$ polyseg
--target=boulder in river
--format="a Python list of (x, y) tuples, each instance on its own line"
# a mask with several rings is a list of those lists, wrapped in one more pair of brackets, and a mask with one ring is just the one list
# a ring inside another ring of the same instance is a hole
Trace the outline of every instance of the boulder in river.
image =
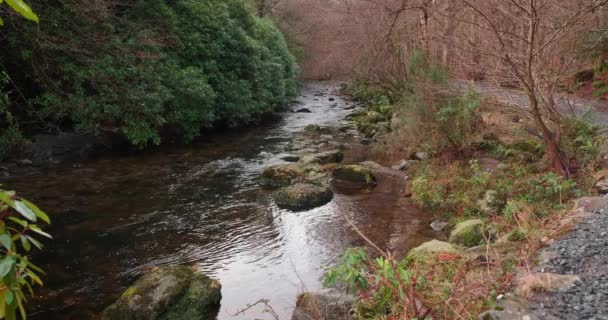
[(297, 109), (296, 112), (297, 113), (312, 113), (312, 111), (310, 109), (306, 108), (299, 108), (301, 109)]
[(172, 265), (158, 268), (138, 279), (131, 287), (127, 289), (115, 303), (104, 310), (102, 314), (102, 320), (164, 320), (211, 319), (218, 308), (221, 298), (221, 286), (218, 281), (211, 279), (187, 266)]
[(295, 210), (306, 210), (325, 205), (333, 199), (333, 193), (330, 188), (307, 183), (298, 183), (291, 186), (285, 187), (272, 194), (275, 201), (280, 208)]
[(343, 152), (339, 150), (330, 150), (324, 152), (313, 154), (303, 156), (300, 161), (305, 164), (316, 163), (318, 164), (337, 163), (341, 162), (343, 160), (344, 156)]
[(302, 158), (299, 163), (280, 165), (270, 167), (264, 170), (259, 180), (262, 187), (271, 189), (290, 186), (296, 183), (303, 182), (325, 186), (329, 184), (329, 173), (322, 168), (318, 163), (302, 163)]
[(483, 220), (479, 219), (471, 219), (459, 223), (455, 225), (454, 229), (450, 233), (449, 241), (450, 243), (464, 246), (469, 247), (473, 247), (482, 244), (484, 240), (489, 237), (489, 232)]
[(260, 178), (260, 183), (263, 187), (270, 188), (275, 188), (288, 186), (299, 180), (304, 174), (304, 170), (302, 166), (297, 164), (290, 164), (286, 165), (279, 165), (270, 167), (265, 169), (262, 174)]
[(334, 168), (333, 174), (333, 180), (340, 182), (345, 182), (358, 185), (362, 187), (373, 187), (377, 184), (377, 180), (371, 169), (365, 166), (361, 165), (339, 165)]
[(331, 290), (324, 292), (304, 293), (299, 295), (296, 303), (296, 307), (293, 312), (291, 320), (309, 320), (313, 319), (334, 320), (349, 320), (354, 319), (353, 310), (357, 300), (354, 296)]

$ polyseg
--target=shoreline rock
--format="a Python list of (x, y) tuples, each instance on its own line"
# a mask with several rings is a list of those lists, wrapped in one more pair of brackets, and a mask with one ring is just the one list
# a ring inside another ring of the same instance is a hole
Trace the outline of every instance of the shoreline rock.
[(171, 265), (158, 268), (140, 278), (130, 287), (126, 290), (116, 302), (104, 310), (101, 317), (104, 320), (163, 320), (211, 319), (218, 308), (221, 298), (221, 286), (219, 282), (195, 271), (191, 267), (176, 265)]

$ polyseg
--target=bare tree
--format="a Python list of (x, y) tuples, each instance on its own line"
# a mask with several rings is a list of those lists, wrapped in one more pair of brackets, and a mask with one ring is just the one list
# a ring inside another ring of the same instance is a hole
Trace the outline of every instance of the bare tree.
[(561, 112), (555, 98), (561, 82), (570, 71), (576, 58), (572, 49), (574, 43), (578, 43), (588, 26), (586, 20), (594, 10), (605, 5), (608, 1), (602, 0), (578, 0), (574, 1), (554, 0), (460, 0), (468, 12), (462, 15), (461, 21), (473, 27), (476, 33), (484, 34), (483, 41), (472, 41), (470, 33), (462, 33), (452, 39), (456, 46), (483, 58), (487, 72), (494, 75), (496, 79), (515, 81), (525, 90), (529, 103), (528, 111), (533, 119), (546, 145), (546, 155), (554, 171), (561, 176), (568, 177), (570, 173), (569, 162), (563, 154), (560, 143)]

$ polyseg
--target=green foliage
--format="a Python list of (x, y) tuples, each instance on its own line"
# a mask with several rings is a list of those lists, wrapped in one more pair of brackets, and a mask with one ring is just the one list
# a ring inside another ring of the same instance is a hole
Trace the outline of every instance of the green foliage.
[(562, 146), (569, 157), (576, 159), (578, 164), (583, 166), (588, 165), (592, 162), (597, 159), (602, 146), (605, 142), (605, 136), (600, 133), (600, 127), (594, 123), (594, 116), (591, 112), (580, 117), (564, 118), (562, 122)]
[(454, 99), (447, 99), (444, 103), (440, 104), (436, 116), (437, 126), (438, 130), (441, 134), (457, 152), (465, 151), (471, 144), (477, 127), (480, 123), (478, 111), (480, 107), (480, 101), (478, 96), (473, 90), (468, 90), (461, 96)]
[(324, 279), (324, 286), (329, 287), (342, 286), (359, 294), (362, 299), (357, 311), (358, 318), (369, 319), (403, 312), (404, 305), (399, 302), (407, 301), (409, 292), (405, 289), (416, 284), (411, 281), (413, 277), (412, 271), (408, 269), (406, 262), (396, 262), (389, 258), (384, 257), (370, 258), (364, 248), (351, 248), (346, 251), (337, 264), (326, 272)]
[(13, 191), (0, 190), (0, 276), (1, 280), (0, 287), (0, 319), (16, 319), (18, 310), (22, 319), (26, 319), (25, 304), (27, 291), (33, 296), (33, 285), (43, 285), (39, 275), (44, 272), (29, 260), (27, 253), (34, 247), (42, 250), (42, 243), (36, 238), (40, 237), (51, 238), (49, 234), (45, 232), (35, 223), (39, 221), (50, 223), (49, 217), (35, 205), (24, 199), (17, 197)]
[(516, 164), (512, 164), (503, 169), (492, 172), (488, 172), (480, 168), (476, 161), (472, 161), (467, 165), (457, 162), (450, 166), (442, 166), (438, 164), (426, 164), (415, 170), (411, 187), (413, 200), (419, 204), (459, 216), (459, 215), (476, 216), (481, 215), (479, 200), (483, 198), (486, 190), (494, 190), (497, 194), (496, 202), (506, 204), (502, 211), (505, 216), (518, 211), (519, 202), (530, 204), (535, 214), (544, 215), (553, 210), (563, 208), (569, 200), (581, 194), (575, 181), (571, 179), (564, 179), (552, 173), (536, 174), (531, 173), (521, 166)]
[(284, 104), (296, 93), (298, 70), (281, 34), (271, 22), (252, 15), (240, 0), (216, 1), (181, 0), (172, 2), (157, 0), (148, 1), (138, 0), (122, 6), (115, 6), (103, 1), (68, 0), (58, 3), (36, 0), (34, 5), (48, 23), (39, 31), (25, 24), (15, 23), (14, 30), (7, 30), (8, 38), (2, 43), (10, 48), (3, 61), (11, 70), (18, 68), (26, 77), (13, 77), (18, 85), (42, 93), (30, 101), (18, 101), (24, 105), (32, 102), (34, 107), (28, 111), (38, 121), (43, 120), (55, 126), (89, 132), (119, 132), (135, 145), (159, 144), (163, 135), (176, 136), (187, 142), (198, 136), (201, 129), (218, 125), (238, 126), (257, 120), (261, 114), (271, 111)]

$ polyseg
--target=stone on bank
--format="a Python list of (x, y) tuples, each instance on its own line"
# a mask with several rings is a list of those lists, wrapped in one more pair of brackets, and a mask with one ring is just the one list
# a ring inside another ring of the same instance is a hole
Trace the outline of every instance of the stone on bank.
[(106, 320), (174, 320), (199, 319), (212, 319), (219, 306), (221, 298), (221, 286), (219, 282), (195, 271), (190, 267), (173, 265), (160, 267), (137, 280), (131, 287), (127, 289), (117, 301), (103, 311), (101, 319)]
[(482, 244), (489, 235), (488, 229), (487, 229), (483, 220), (479, 219), (471, 219), (459, 223), (455, 225), (454, 229), (450, 232), (449, 242), (453, 244), (460, 245), (467, 247), (473, 247)]
[(354, 319), (353, 314), (353, 310), (357, 300), (354, 296), (342, 293), (332, 290), (322, 292), (306, 293), (299, 295), (296, 304), (291, 320), (309, 320), (313, 319), (332, 320), (349, 320)]

